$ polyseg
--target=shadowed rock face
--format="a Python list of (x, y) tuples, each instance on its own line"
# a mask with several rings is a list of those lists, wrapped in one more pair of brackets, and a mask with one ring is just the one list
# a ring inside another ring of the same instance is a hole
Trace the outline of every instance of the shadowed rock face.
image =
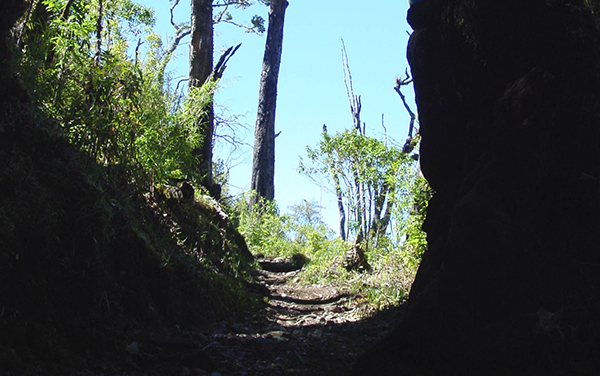
[(422, 135), (421, 156), (422, 171), (436, 191), (429, 207), (425, 225), (429, 245), (411, 292), (407, 314), (394, 335), (365, 357), (356, 370), (356, 374), (378, 370), (383, 374), (416, 375), (507, 375), (598, 374), (600, 370), (600, 161), (600, 21), (583, 0), (503, 0), (419, 0), (409, 9), (408, 20), (414, 29), (407, 52), (414, 79)]

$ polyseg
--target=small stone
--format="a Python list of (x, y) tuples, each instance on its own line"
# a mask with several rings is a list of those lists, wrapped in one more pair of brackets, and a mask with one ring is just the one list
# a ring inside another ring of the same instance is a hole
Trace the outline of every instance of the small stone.
[(138, 355), (139, 353), (139, 346), (137, 342), (135, 341), (126, 346), (126, 352), (132, 355)]
[(268, 333), (267, 332), (266, 336), (274, 339), (278, 341), (282, 341), (286, 338), (283, 337), (287, 334), (286, 333), (285, 331), (273, 331)]

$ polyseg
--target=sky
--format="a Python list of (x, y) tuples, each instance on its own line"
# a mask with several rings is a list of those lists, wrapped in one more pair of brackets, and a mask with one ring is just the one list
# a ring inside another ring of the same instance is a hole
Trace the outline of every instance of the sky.
[[(352, 128), (352, 118), (343, 78), (341, 46), (341, 38), (345, 41), (355, 94), (362, 97), (361, 119), (366, 123), (367, 135), (383, 137), (382, 118), (383, 113), (388, 136), (402, 146), (408, 131), (409, 118), (398, 95), (393, 89), (396, 77), (403, 76), (407, 66), (406, 49), (410, 27), (406, 21), (408, 1), (384, 0), (368, 3), (363, 0), (329, 1), (325, 0), (290, 0), (285, 17), (283, 49), (279, 78), (276, 117), (276, 132), (282, 131), (276, 139), (275, 186), (275, 198), (281, 211), (288, 212), (291, 205), (300, 203), (304, 200), (317, 202), (321, 206), (324, 221), (336, 229), (337, 211), (335, 196), (298, 173), (300, 157), (306, 158), (306, 146), (316, 147), (321, 137), (322, 127), (325, 123), (330, 134)], [(230, 46), (242, 43), (241, 47), (229, 62), (215, 98), (216, 105), (225, 109), (227, 116), (238, 115), (240, 123), (246, 127), (237, 133), (246, 145), (232, 156), (230, 149), (220, 144), (215, 145), (215, 157), (232, 160), (230, 174), (230, 192), (234, 194), (249, 190), (251, 177), (252, 149), (261, 70), (266, 35), (249, 34), (231, 24), (217, 24), (215, 28), (215, 61), (219, 58), (221, 51)], [(166, 0), (138, 0), (141, 4), (155, 8), (157, 22), (155, 30), (165, 39), (175, 34), (170, 22), (170, 2)], [(167, 68), (175, 80), (187, 77), (188, 69), (189, 37), (178, 49), (176, 57)], [(251, 8), (232, 12), (235, 22), (248, 24), (255, 13), (268, 20), (268, 8), (257, 1)], [(175, 12), (175, 22), (189, 20), (191, 2), (182, 0)], [(414, 110), (412, 85), (403, 90)]]

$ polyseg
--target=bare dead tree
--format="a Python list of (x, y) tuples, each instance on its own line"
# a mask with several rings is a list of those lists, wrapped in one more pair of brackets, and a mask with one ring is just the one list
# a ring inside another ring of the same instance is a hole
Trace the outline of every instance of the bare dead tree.
[(349, 101), (350, 109), (353, 120), (353, 124), (354, 128), (358, 130), (360, 134), (364, 134), (364, 126), (361, 122), (360, 114), (362, 109), (361, 96), (357, 96), (354, 94), (353, 87), (352, 75), (350, 69), (347, 53), (344, 41), (342, 37), (341, 41), (342, 47), (342, 61), (344, 77), (344, 83), (346, 88), (347, 94)]
[[(366, 125), (361, 123), (360, 113), (362, 108), (361, 97), (354, 94), (352, 76), (344, 40), (341, 39), (342, 62), (344, 82), (346, 89), (351, 113), (353, 121), (353, 128), (357, 130), (359, 134), (364, 135)], [(357, 221), (361, 226), (357, 235), (357, 241), (361, 241), (367, 231), (365, 219), (366, 214), (365, 189), (364, 183), (361, 180), (356, 171), (353, 171), (355, 190), (355, 202), (356, 208), (355, 213)]]

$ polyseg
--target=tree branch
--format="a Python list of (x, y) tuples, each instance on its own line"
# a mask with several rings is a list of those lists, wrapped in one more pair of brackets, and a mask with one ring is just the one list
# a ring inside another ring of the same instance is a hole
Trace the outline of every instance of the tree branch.
[(66, 21), (69, 17), (70, 10), (74, 2), (74, 0), (69, 0), (65, 6), (62, 13), (61, 12), (61, 16), (60, 16), (63, 21)]
[(403, 147), (403, 152), (408, 154), (412, 151), (414, 147), (412, 138), (416, 116), (407, 103), (405, 97), (401, 91), (401, 87), (408, 85), (413, 81), (408, 74), (407, 69), (405, 71), (405, 76), (404, 80), (399, 77), (396, 78), (396, 84), (394, 90), (397, 92), (401, 99), (405, 108), (410, 116), (410, 120), (409, 127), (408, 136)]
[(173, 27), (175, 27), (177, 30), (177, 27), (174, 22), (174, 10), (178, 5), (180, 1), (181, 0), (175, 0), (174, 4), (171, 6), (170, 11), (170, 21)]
[(208, 81), (212, 79), (217, 79), (217, 80), (221, 79), (226, 68), (226, 65), (230, 59), (237, 51), (241, 47), (241, 43), (236, 46), (232, 46), (227, 49), (221, 56), (219, 60), (215, 66), (212, 73), (209, 77)]
[(163, 80), (164, 74), (166, 67), (170, 60), (173, 54), (178, 47), (182, 39), (191, 34), (191, 29), (189, 25), (185, 25), (180, 27), (176, 26), (176, 34), (174, 39), (166, 53), (164, 55), (162, 63), (159, 69), (159, 73), (158, 77), (161, 83)]
[(22, 51), (23, 45), (23, 35), (28, 23), (31, 16), (33, 10), (39, 0), (31, 0), (28, 9), (27, 14), (23, 22), (19, 25), (19, 29), (18, 36), (16, 44), (18, 49)]

